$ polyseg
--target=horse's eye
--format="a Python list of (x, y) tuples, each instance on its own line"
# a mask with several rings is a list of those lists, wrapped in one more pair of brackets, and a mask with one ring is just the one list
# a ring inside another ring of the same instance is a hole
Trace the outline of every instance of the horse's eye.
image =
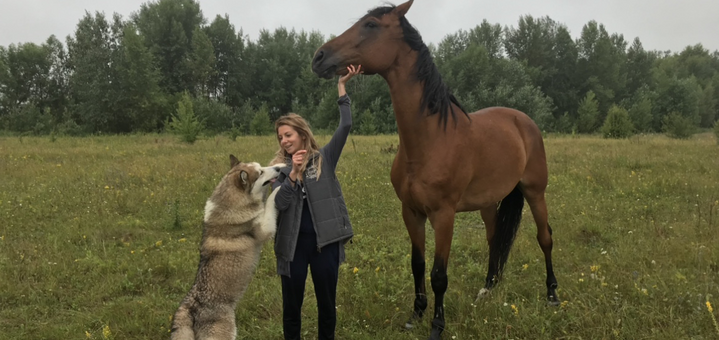
[(376, 28), (377, 26), (377, 24), (373, 21), (369, 21), (363, 26), (366, 28)]

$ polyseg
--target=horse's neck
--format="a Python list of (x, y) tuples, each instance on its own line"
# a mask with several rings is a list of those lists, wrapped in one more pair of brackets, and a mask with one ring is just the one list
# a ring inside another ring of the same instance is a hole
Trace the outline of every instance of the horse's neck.
[[(417, 51), (412, 51), (406, 54), (404, 60), (398, 60), (398, 65), (403, 65), (395, 68), (383, 76), (388, 83), (400, 141), (400, 147), (412, 145), (411, 149), (418, 152), (417, 156), (421, 156), (427, 150), (426, 145), (433, 145), (432, 141), (437, 131), (437, 121), (429, 117), (427, 110), (421, 111), (421, 104), (423, 89), (423, 84), (414, 76), (414, 66), (416, 59)], [(411, 159), (413, 155), (408, 154)], [(409, 151), (405, 147), (404, 151)]]

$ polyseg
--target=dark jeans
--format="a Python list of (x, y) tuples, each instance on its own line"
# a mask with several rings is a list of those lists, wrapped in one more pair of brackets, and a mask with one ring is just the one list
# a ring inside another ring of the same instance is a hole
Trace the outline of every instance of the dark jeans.
[(323, 247), (319, 252), (317, 248), (316, 237), (314, 233), (300, 233), (298, 239), (294, 260), (290, 264), (290, 271), (291, 277), (281, 276), (283, 300), (283, 323), (284, 339), (289, 340), (299, 340), (301, 332), (301, 309), (303, 302), (306, 278), (309, 266), (316, 293), (318, 312), (318, 336), (319, 340), (334, 339), (336, 323), (336, 291), (338, 279), (339, 259), (339, 243), (334, 243)]

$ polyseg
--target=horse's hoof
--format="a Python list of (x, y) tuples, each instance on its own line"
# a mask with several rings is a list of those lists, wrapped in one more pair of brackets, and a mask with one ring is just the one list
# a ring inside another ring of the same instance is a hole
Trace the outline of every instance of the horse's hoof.
[(441, 336), (442, 330), (434, 328), (433, 328), (429, 337), (428, 340), (441, 340)]
[(411, 330), (415, 328), (415, 323), (421, 320), (421, 318), (415, 315), (414, 315), (409, 318), (409, 319), (405, 324), (405, 329), (407, 330)]
[(560, 301), (559, 300), (556, 296), (557, 295), (549, 295), (548, 298), (547, 304), (550, 306), (556, 306), (560, 305)]
[(475, 302), (476, 303), (480, 300), (489, 296), (491, 290), (486, 288), (482, 288), (477, 295)]

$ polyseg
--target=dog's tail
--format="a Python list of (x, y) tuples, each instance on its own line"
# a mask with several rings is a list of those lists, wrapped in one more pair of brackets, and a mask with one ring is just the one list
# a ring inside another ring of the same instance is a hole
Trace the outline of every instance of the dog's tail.
[(171, 330), (171, 340), (195, 340), (193, 328), (193, 319), (187, 304), (186, 304), (184, 300), (174, 315)]

